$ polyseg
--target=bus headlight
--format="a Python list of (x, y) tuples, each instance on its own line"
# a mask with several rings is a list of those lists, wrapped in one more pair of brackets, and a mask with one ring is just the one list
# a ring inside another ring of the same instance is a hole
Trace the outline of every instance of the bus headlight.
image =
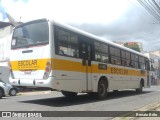
[(51, 71), (51, 61), (49, 61), (46, 63), (46, 67), (44, 73), (43, 79), (48, 79), (49, 75)]

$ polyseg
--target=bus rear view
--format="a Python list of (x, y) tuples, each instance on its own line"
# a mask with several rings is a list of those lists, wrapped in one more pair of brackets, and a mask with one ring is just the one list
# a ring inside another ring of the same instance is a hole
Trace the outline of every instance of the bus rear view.
[(51, 70), (51, 66), (50, 53), (48, 52), (50, 48), (49, 45), (49, 28), (48, 21), (45, 19), (40, 19), (42, 20), (38, 20), (26, 23), (15, 27), (12, 38), (11, 46), (10, 65), (10, 81), (13, 85), (18, 86), (33, 86), (36, 84), (40, 86), (45, 84), (47, 88), (49, 84), (49, 77)]

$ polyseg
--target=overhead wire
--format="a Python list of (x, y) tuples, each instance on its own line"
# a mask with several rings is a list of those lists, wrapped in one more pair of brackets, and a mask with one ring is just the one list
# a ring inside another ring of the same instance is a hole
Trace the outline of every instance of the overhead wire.
[[(159, 13), (157, 13), (157, 12), (152, 5), (151, 5), (145, 0), (143, 0), (147, 7), (152, 11), (152, 15), (153, 14), (159, 18), (160, 18)], [(152, 9), (152, 7), (153, 7), (153, 8)], [(142, 1), (142, 0), (141, 0), (141, 1)]]
[(155, 5), (157, 8), (158, 9), (160, 10), (160, 7), (155, 0), (152, 0)]
[[(156, 13), (153, 8), (149, 7), (151, 6), (144, 0), (143, 1), (141, 0), (137, 0), (150, 14), (157, 20), (160, 22), (160, 16), (156, 14)], [(145, 1), (145, 3), (143, 2)]]
[(159, 3), (160, 5), (160, 0), (156, 0), (157, 5)]
[(145, 0), (144, 1), (146, 5), (148, 5), (153, 12), (154, 15), (155, 13), (156, 17), (157, 15), (159, 19), (160, 18), (160, 14), (159, 11), (154, 4), (154, 3), (149, 0), (148, 1), (150, 2), (148, 2)]
[[(144, 13), (147, 15), (151, 15), (152, 16), (151, 14), (148, 14), (148, 10), (146, 14), (146, 11), (143, 11), (145, 10), (141, 8), (138, 2), (133, 2), (133, 0), (128, 0), (133, 6), (140, 10), (141, 15), (145, 16)], [(141, 6), (143, 7), (142, 4)], [(138, 0), (134, 0), (136, 1)]]
[[(159, 11), (159, 10), (155, 4), (149, 0), (148, 0), (151, 5), (155, 10), (158, 14), (160, 14)], [(152, 1), (153, 1), (154, 0), (152, 0)]]

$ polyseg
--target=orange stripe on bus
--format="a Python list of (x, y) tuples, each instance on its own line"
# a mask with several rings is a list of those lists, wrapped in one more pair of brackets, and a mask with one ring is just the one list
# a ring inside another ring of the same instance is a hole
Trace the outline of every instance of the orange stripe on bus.
[[(112, 74), (119, 75), (136, 76), (146, 76), (147, 74), (147, 70), (146, 72), (142, 74), (140, 69), (136, 70), (133, 70), (122, 67), (115, 67), (111, 65), (108, 65), (106, 70), (100, 69), (99, 70), (98, 65), (94, 64), (91, 65), (93, 66), (89, 66), (87, 67), (82, 65), (82, 62), (78, 62), (67, 60), (55, 59), (54, 58), (50, 59), (36, 59), (36, 61), (32, 60), (28, 60), (28, 62), (27, 64), (27, 61), (11, 61), (12, 70), (15, 71), (31, 70), (45, 70), (46, 65), (47, 61), (49, 61), (51, 60), (52, 68), (52, 70), (60, 70), (67, 71), (80, 72), (84, 72), (88, 71), (88, 73), (92, 73), (105, 74)], [(35, 61), (36, 64), (34, 64)], [(31, 62), (30, 64), (29, 62)], [(32, 61), (33, 63), (32, 65)], [(28, 65), (29, 64), (31, 65)]]

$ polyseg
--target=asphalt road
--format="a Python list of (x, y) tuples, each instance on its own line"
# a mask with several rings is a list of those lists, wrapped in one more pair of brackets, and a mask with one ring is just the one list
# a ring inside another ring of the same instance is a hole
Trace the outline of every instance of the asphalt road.
[[(40, 94), (22, 95), (11, 97), (5, 97), (1, 99), (0, 100), (0, 111), (130, 111), (137, 110), (142, 107), (148, 104), (156, 102), (160, 102), (160, 86), (153, 86), (150, 88), (146, 88), (143, 93), (139, 94), (137, 93), (133, 90), (120, 91), (116, 93), (112, 92), (108, 94), (108, 97), (104, 100), (97, 100), (88, 96), (87, 94), (81, 94), (76, 97), (77, 98), (71, 99), (65, 98), (61, 93), (53, 91), (53, 92), (45, 94)], [(103, 118), (101, 117), (100, 119), (110, 119), (113, 117)], [(59, 116), (55, 118), (59, 119)], [(92, 118), (92, 119), (98, 119), (96, 118)]]

